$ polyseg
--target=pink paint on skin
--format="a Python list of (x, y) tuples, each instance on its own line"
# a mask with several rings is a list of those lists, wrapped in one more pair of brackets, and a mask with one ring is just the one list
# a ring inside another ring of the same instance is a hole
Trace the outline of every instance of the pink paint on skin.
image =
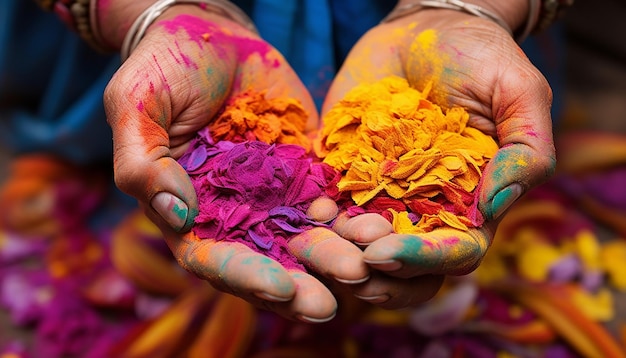
[(537, 138), (539, 137), (538, 133), (535, 131), (533, 127), (529, 125), (526, 125), (522, 127), (522, 130), (524, 130), (524, 134), (528, 136), (531, 136)]
[[(258, 39), (242, 37), (225, 33), (215, 24), (205, 20), (189, 15), (180, 15), (171, 20), (163, 21), (161, 24), (170, 34), (174, 34), (182, 28), (188, 35), (190, 40), (195, 42), (199, 48), (203, 48), (204, 44), (207, 43), (206, 37), (207, 33), (210, 34), (209, 41), (214, 44), (226, 44), (237, 48), (237, 61), (244, 62), (253, 54), (258, 54), (267, 62), (267, 55), (272, 49), (268, 44)], [(269, 64), (274, 67), (280, 66), (280, 62), (274, 58)]]
[[(139, 80), (137, 80), (130, 93), (132, 94), (136, 93), (139, 89), (141, 87), (144, 85), (145, 81)], [(136, 75), (136, 77), (138, 77), (143, 74), (143, 78), (146, 80), (150, 79), (149, 78), (149, 74), (148, 73), (138, 72)], [(151, 92), (154, 93), (154, 91)]]
[(458, 243), (462, 241), (460, 238), (454, 237), (450, 237), (439, 241), (441, 245), (446, 246), (454, 246), (458, 244)]
[(174, 58), (175, 62), (178, 64), (184, 64), (186, 67), (196, 69), (196, 70), (199, 68), (197, 64), (191, 60), (191, 58), (183, 53), (180, 49), (178, 42), (176, 42), (176, 46), (178, 50), (178, 55), (176, 55), (172, 49), (168, 47), (168, 51), (172, 58)]
[(144, 105), (143, 101), (139, 101), (136, 107), (139, 112), (143, 112), (144, 110)]
[[(157, 60), (155, 55), (152, 55), (154, 61), (158, 68), (160, 74), (166, 91), (170, 92), (170, 90), (171, 90), (167, 81), (167, 79), (160, 65)], [(154, 85), (151, 81), (150, 84), (150, 93), (154, 94), (155, 93), (155, 89)]]
[(534, 127), (530, 125), (526, 125), (521, 128), (524, 130), (524, 135), (530, 137), (537, 138), (547, 143), (552, 143), (554, 139), (550, 136), (546, 137), (545, 135), (541, 135), (541, 133), (536, 131)]
[(427, 247), (430, 249), (438, 248), (448, 246), (453, 246), (457, 244), (461, 241), (459, 238), (455, 237), (448, 237), (450, 238), (439, 239), (441, 238), (422, 240), (422, 242), (423, 246)]
[(424, 247), (426, 247), (431, 250), (437, 246), (434, 242), (430, 240), (426, 240), (422, 238), (420, 238), (421, 240), (421, 245)]
[[(237, 47), (239, 49), (238, 54), (238, 60), (241, 62), (245, 62), (250, 55), (257, 53), (267, 62), (266, 54), (271, 50), (271, 47), (266, 43), (257, 39), (244, 38), (238, 37), (232, 37), (231, 40)], [(277, 59), (274, 59), (271, 64), (274, 68), (281, 66)]]
[(439, 47), (443, 54), (443, 50), (444, 52), (446, 48), (452, 49), (450, 50), (454, 51), (456, 59), (459, 59), (464, 56), (464, 53), (455, 46), (448, 45), (444, 46), (443, 45)]
[(192, 68), (197, 70), (199, 68), (197, 64), (188, 56), (182, 51), (178, 42), (176, 40), (176, 46), (179, 52), (179, 54), (183, 62), (188, 68)]
[(177, 62), (175, 63), (179, 64), (182, 62), (179, 59), (174, 53), (171, 48), (168, 48), (168, 51), (172, 57)]

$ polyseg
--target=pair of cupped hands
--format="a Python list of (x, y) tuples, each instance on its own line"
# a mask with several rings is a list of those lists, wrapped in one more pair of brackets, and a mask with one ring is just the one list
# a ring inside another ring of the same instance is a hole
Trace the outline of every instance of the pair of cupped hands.
[[(104, 99), (108, 119), (113, 131), (115, 180), (120, 189), (136, 198), (147, 214), (161, 229), (170, 248), (180, 265), (220, 290), (239, 296), (255, 305), (285, 317), (314, 323), (328, 321), (336, 315), (338, 294), (347, 292), (366, 302), (388, 309), (404, 308), (424, 302), (436, 295), (446, 275), (464, 275), (476, 268), (489, 247), (499, 220), (506, 209), (528, 190), (546, 180), (554, 172), (555, 162), (550, 113), (551, 90), (543, 76), (531, 63), (506, 31), (493, 22), (460, 12), (447, 10), (426, 10), (374, 27), (359, 40), (347, 58), (328, 91), (321, 115), (356, 85), (392, 75), (402, 76), (419, 89), (432, 80), (432, 96), (442, 106), (460, 105), (470, 112), (470, 124), (495, 137), (501, 148), (484, 170), (477, 196), (478, 207), (485, 219), (483, 226), (465, 231), (441, 229), (422, 235), (396, 234), (382, 215), (366, 214), (350, 218), (340, 215), (332, 229), (317, 228), (290, 239), (290, 252), (305, 264), (310, 273), (290, 270), (241, 244), (197, 237), (190, 231), (199, 208), (195, 191), (185, 171), (177, 162), (198, 130), (207, 126), (226, 100), (246, 90), (264, 91), (268, 97), (288, 97), (298, 99), (309, 113), (308, 130), (313, 131), (320, 127), (320, 117), (306, 88), (280, 53), (256, 34), (225, 18), (192, 6), (175, 6), (166, 12), (151, 26), (138, 46), (110, 81)], [(415, 40), (425, 31), (433, 31), (435, 42), (428, 44)], [(336, 209), (329, 203), (327, 211)]]

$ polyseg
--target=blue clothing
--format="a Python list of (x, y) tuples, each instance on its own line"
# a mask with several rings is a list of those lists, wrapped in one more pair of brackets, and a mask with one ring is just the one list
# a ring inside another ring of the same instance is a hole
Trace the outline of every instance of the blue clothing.
[(41, 11), (33, 1), (11, 0), (0, 3), (0, 144), (17, 153), (44, 151), (57, 154), (81, 162), (98, 158), (111, 157), (111, 133), (105, 120), (102, 96), (104, 87), (119, 64), (119, 60), (97, 54), (86, 46), (79, 37), (67, 30), (54, 14)]
[[(42, 11), (31, 0), (2, 0), (0, 6), (0, 143), (16, 153), (41, 152), (55, 153), (77, 162), (111, 159), (111, 132), (105, 120), (102, 98), (104, 88), (120, 63), (118, 55), (104, 56), (90, 49), (78, 36), (67, 29), (53, 14)], [(334, 75), (353, 44), (369, 29), (374, 26), (391, 10), (396, 2), (387, 0), (235, 0), (237, 4), (252, 17), (263, 38), (276, 47), (286, 58), (311, 92), (319, 107)]]
[(353, 45), (365, 32), (376, 25), (395, 5), (395, 1), (383, 0), (263, 0), (234, 0), (238, 5), (251, 16), (261, 36), (279, 50), (285, 57), (308, 88), (316, 103), (320, 107), (327, 90), (337, 70)]
[[(44, 151), (57, 154), (78, 162), (111, 158), (111, 132), (105, 120), (102, 98), (103, 90), (120, 63), (118, 56), (104, 56), (93, 51), (59, 21), (54, 14), (41, 11), (32, 0), (5, 0), (0, 3), (0, 138), (2, 145), (17, 153)], [(393, 2), (382, 0), (374, 1), (352, 0), (334, 1), (312, 0), (240, 0), (239, 4), (254, 20), (262, 36), (281, 51), (311, 91), (319, 105), (343, 57), (361, 34), (377, 23), (392, 6)]]

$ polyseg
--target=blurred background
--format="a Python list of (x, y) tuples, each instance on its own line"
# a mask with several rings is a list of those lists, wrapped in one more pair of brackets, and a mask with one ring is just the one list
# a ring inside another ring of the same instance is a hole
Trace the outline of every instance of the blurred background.
[[(73, 147), (76, 137), (62, 128), (48, 137), (45, 125), (29, 131), (30, 115), (0, 109), (0, 211), (0, 358), (37, 357), (397, 357), (626, 357), (626, 79), (626, 2), (619, 0), (577, 0), (564, 17), (547, 31), (527, 40), (522, 47), (551, 83), (554, 93), (553, 118), (557, 143), (558, 172), (553, 180), (533, 191), (511, 209), (499, 229), (493, 245), (480, 268), (466, 277), (450, 278), (436, 298), (420, 307), (395, 312), (372, 309), (348, 297), (340, 297), (344, 307), (333, 322), (316, 326), (288, 322), (252, 308), (236, 298), (219, 293), (180, 270), (162, 242), (158, 232), (134, 207), (134, 202), (113, 187), (106, 153), (95, 153), (97, 145)], [(33, 47), (27, 44), (22, 48), (3, 48), (0, 52), (0, 66), (25, 58), (42, 64), (38, 82), (20, 83), (18, 74), (2, 73), (0, 84), (12, 90), (1, 92), (0, 107), (12, 103), (15, 95), (45, 81), (50, 60), (32, 58)], [(77, 38), (59, 25), (49, 36), (88, 61), (91, 55)], [(114, 57), (101, 60), (104, 71), (93, 76), (94, 102), (118, 60)], [(73, 99), (51, 96), (42, 100), (51, 113), (63, 113), (55, 104)], [(42, 149), (74, 158), (70, 162), (39, 153)], [(75, 100), (89, 93), (79, 86), (68, 90)], [(101, 113), (97, 129), (105, 141), (108, 133)], [(39, 14), (38, 24), (57, 20), (50, 14)], [(33, 140), (43, 138), (41, 148)], [(90, 163), (89, 157), (105, 158)]]

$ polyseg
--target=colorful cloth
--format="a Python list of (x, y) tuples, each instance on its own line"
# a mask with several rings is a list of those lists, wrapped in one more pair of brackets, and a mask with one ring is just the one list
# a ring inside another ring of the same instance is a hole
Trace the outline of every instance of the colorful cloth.
[[(255, 311), (245, 302), (207, 288), (178, 267), (157, 230), (142, 214), (128, 214), (129, 203), (114, 195), (102, 195), (102, 188), (64, 168), (64, 178), (43, 175), (52, 167), (43, 163), (33, 174), (36, 187), (16, 185), (19, 203), (26, 206), (32, 192), (50, 203), (46, 224), (36, 235), (3, 230), (0, 234), (0, 304), (14, 326), (33, 333), (26, 341), (1, 332), (0, 357), (111, 357), (128, 355), (147, 356), (188, 352), (206, 356), (210, 348), (217, 357), (273, 355), (359, 357), (437, 355), (466, 355), (484, 357), (543, 353), (547, 356), (569, 357), (600, 350), (600, 356), (615, 356), (615, 339), (596, 323), (612, 318), (612, 296), (605, 294), (604, 286), (623, 290), (625, 283), (622, 265), (625, 250), (619, 239), (603, 246), (595, 243), (595, 226), (570, 228), (571, 220), (550, 221), (565, 226), (559, 236), (550, 231), (536, 251), (512, 256), (511, 251), (529, 238), (523, 224), (516, 228), (512, 239), (485, 259), (487, 271), (479, 271), (467, 281), (449, 282), (434, 301), (423, 306), (402, 312), (380, 311), (351, 298), (339, 298), (342, 309), (334, 321), (318, 326), (289, 322), (267, 312)], [(95, 54), (51, 14), (42, 13), (30, 0), (0, 1), (0, 139), (3, 145), (18, 153), (39, 152), (55, 153), (74, 162), (88, 163), (100, 159), (110, 160), (110, 129), (106, 126), (101, 97), (106, 83), (119, 64), (118, 57)], [(394, 5), (390, 1), (240, 0), (242, 7), (253, 17), (262, 35), (284, 53), (310, 90), (319, 106), (332, 77), (353, 43)], [(574, 316), (567, 310), (559, 316), (597, 342), (587, 342), (556, 325), (555, 316), (543, 316), (533, 297), (546, 292), (578, 307), (596, 307)], [(493, 282), (512, 278), (574, 284), (574, 289), (541, 292), (529, 288), (530, 298), (505, 287), (496, 291)], [(569, 202), (554, 198), (562, 213), (572, 210)], [(512, 266), (502, 266), (499, 258), (514, 258)], [(575, 182), (590, 191), (593, 185)], [(542, 263), (529, 268), (528, 261)], [(566, 188), (579, 188), (571, 183)]]
[[(60, 225), (54, 230), (41, 231), (39, 236), (0, 231), (0, 307), (6, 312), (11, 324), (24, 330), (30, 327), (32, 335), (28, 340), (21, 340), (7, 332), (0, 336), (0, 357), (83, 357), (150, 356), (156, 352), (173, 355), (182, 352), (225, 357), (310, 356), (348, 357), (419, 356), (523, 357), (532, 356), (561, 357), (624, 357), (626, 353), (621, 337), (624, 327), (618, 304), (626, 292), (626, 242), (609, 224), (593, 219), (608, 209), (624, 212), (623, 201), (612, 200), (623, 194), (611, 183), (624, 181), (623, 164), (586, 173), (561, 173), (548, 183), (535, 189), (513, 207), (501, 223), (492, 246), (480, 267), (471, 275), (448, 279), (439, 293), (429, 302), (406, 310), (394, 311), (381, 310), (349, 296), (339, 296), (339, 312), (333, 321), (319, 325), (291, 322), (268, 312), (256, 310), (240, 299), (210, 289), (195, 277), (180, 270), (156, 227), (138, 212), (128, 215), (114, 226), (86, 228), (83, 220), (74, 220), (78, 214), (85, 218), (95, 215), (108, 196), (92, 185), (82, 185), (68, 191), (69, 178), (81, 178), (80, 172), (65, 167), (63, 180), (48, 181), (42, 186), (57, 198), (50, 214)], [(40, 161), (40, 173), (54, 173), (60, 163)], [(590, 196), (598, 199), (598, 206), (578, 206)], [(74, 203), (84, 209), (77, 214), (74, 207), (65, 205), (70, 193)], [(49, 175), (37, 178), (55, 178)]]

